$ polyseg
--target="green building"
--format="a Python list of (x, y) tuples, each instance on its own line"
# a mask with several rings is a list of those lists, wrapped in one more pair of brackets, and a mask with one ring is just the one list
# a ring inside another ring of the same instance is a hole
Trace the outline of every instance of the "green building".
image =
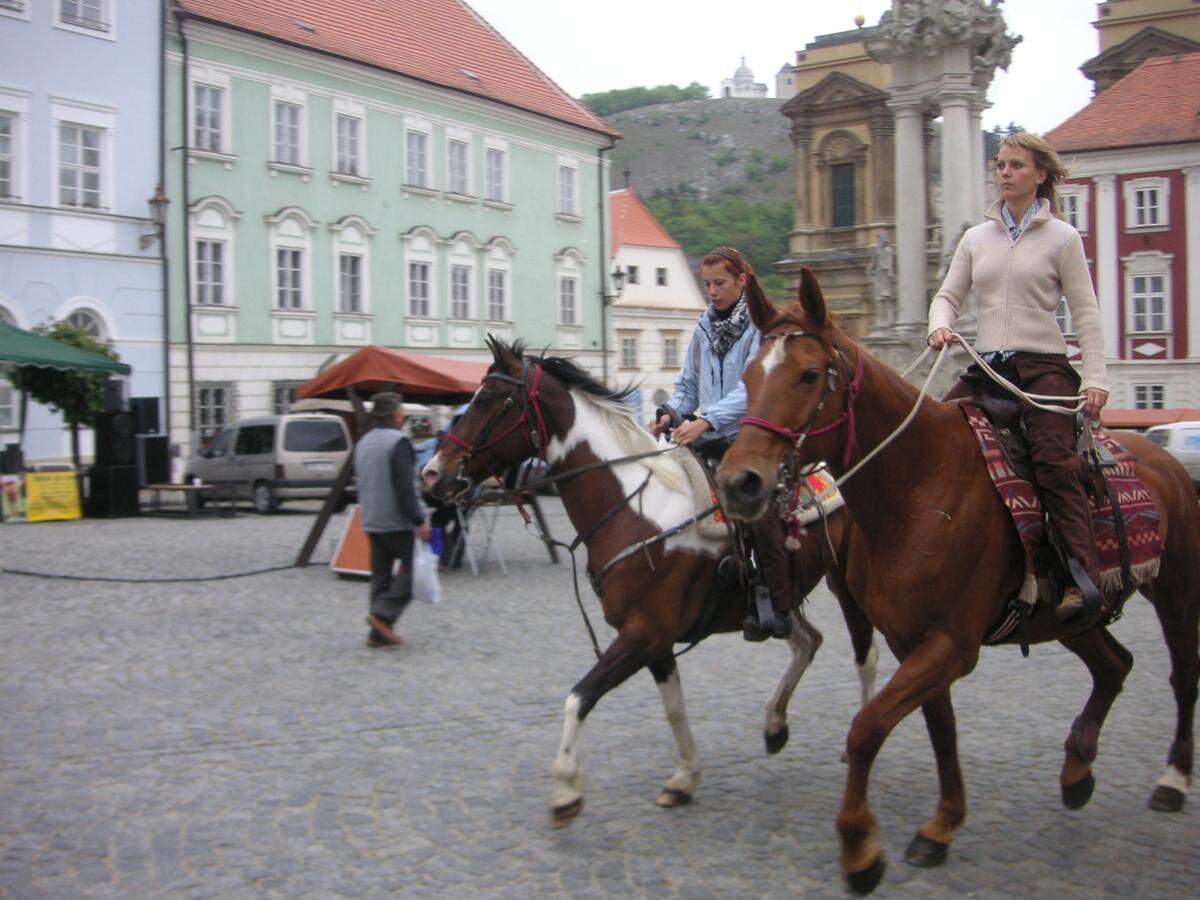
[(460, 0), (402, 0), (389, 4), (317, 0), (298, 5), (282, 0), (178, 0), (165, 52), (168, 162), (171, 439), (183, 449), (237, 417), (281, 411), (325, 362), (371, 343), (462, 359), (486, 359), (483, 340), (489, 332), (572, 356), (600, 375), (607, 372), (607, 151), (619, 136), (559, 88)]

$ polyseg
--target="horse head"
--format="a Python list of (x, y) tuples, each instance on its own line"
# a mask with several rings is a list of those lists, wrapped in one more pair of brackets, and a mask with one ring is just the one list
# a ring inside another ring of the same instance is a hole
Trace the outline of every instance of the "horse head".
[(518, 341), (511, 345), (489, 335), (486, 342), (493, 355), (493, 362), (467, 409), (442, 439), (433, 458), (422, 470), (421, 478), (434, 497), (452, 499), (466, 494), (483, 479), (500, 476), (509, 467), (533, 456), (544, 458), (549, 435), (541, 404), (542, 370), (538, 363), (524, 358), (522, 342)]
[(800, 465), (825, 458), (835, 450), (843, 424), (851, 417), (844, 440), (852, 442), (852, 396), (857, 387), (848, 374), (849, 367), (838, 346), (840, 332), (832, 322), (817, 280), (809, 268), (803, 267), (797, 301), (778, 309), (763, 301), (747, 302), (751, 319), (762, 335), (760, 350), (743, 374), (747, 395), (747, 409), (738, 436), (717, 470), (717, 482), (723, 509), (737, 519), (754, 520), (765, 512), (775, 492), (781, 467), (792, 463)]

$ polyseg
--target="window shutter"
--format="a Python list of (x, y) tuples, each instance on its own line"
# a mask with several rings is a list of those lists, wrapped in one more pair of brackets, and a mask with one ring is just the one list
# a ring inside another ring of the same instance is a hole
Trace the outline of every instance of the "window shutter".
[(839, 164), (831, 166), (832, 189), (831, 194), (832, 220), (832, 227), (852, 227), (855, 223), (855, 204), (854, 199), (855, 189), (853, 164)]

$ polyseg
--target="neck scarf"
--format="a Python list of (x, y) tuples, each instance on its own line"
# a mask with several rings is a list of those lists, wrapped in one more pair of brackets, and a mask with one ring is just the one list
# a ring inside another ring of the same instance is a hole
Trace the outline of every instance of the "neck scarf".
[(749, 320), (744, 293), (739, 299), (731, 314), (726, 317), (718, 318), (719, 314), (715, 307), (711, 306), (705, 312), (708, 322), (708, 336), (713, 352), (722, 359), (729, 349), (741, 336), (747, 327)]
[(1041, 208), (1041, 198), (1036, 198), (1023, 215), (1020, 223), (1017, 224), (1013, 215), (1006, 204), (1002, 204), (1001, 213), (1003, 221), (1014, 241), (1025, 231)]

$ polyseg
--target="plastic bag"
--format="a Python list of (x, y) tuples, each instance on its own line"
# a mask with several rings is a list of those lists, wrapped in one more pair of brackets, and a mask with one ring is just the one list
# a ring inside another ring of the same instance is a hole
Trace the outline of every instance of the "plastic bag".
[(412, 592), (415, 599), (430, 603), (440, 603), (441, 592), (438, 568), (439, 559), (429, 543), (418, 539), (414, 543)]

